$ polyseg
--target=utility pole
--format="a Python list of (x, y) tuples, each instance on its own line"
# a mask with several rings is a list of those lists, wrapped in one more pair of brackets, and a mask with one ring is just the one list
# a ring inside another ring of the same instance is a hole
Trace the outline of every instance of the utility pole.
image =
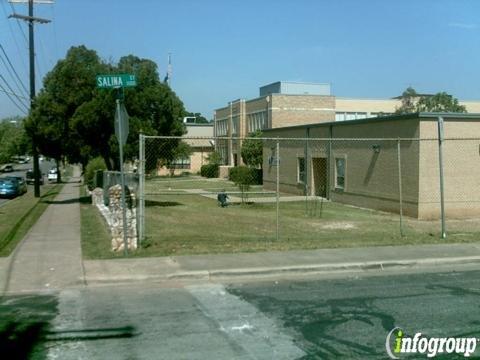
[[(28, 22), (29, 30), (29, 57), (30, 79), (30, 115), (31, 115), (34, 107), (35, 95), (35, 69), (34, 32), (34, 22), (37, 22), (41, 24), (45, 24), (50, 22), (50, 20), (39, 18), (35, 18), (33, 15), (33, 10), (34, 0), (10, 0), (10, 2), (19, 3), (28, 1), (28, 16), (20, 15), (15, 13), (9, 16), (9, 18), (14, 18), (23, 20)], [(34, 129), (34, 133), (32, 137), (32, 147), (34, 179), (34, 196), (39, 199), (40, 196), (40, 180), (39, 157), (36, 139), (36, 129)], [(52, 3), (54, 1), (36, 0), (36, 3)]]

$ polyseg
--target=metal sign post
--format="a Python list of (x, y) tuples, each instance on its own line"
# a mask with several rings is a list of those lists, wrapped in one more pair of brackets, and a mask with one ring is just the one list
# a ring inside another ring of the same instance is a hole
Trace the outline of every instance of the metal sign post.
[(106, 75), (96, 75), (97, 88), (113, 88), (117, 89), (116, 109), (115, 118), (115, 132), (119, 145), (120, 168), (121, 178), (121, 200), (123, 223), (124, 254), (128, 256), (128, 235), (126, 209), (125, 188), (124, 164), (123, 153), (123, 148), (127, 141), (129, 130), (128, 115), (122, 101), (123, 99), (123, 88), (136, 86), (136, 77), (132, 74), (110, 74)]
[(123, 224), (123, 230), (124, 252), (125, 255), (128, 255), (128, 248), (127, 219), (126, 212), (125, 189), (125, 182), (123, 162), (123, 146), (125, 145), (128, 134), (128, 128), (125, 129), (124, 125), (125, 125), (124, 115), (122, 109), (122, 105), (118, 97), (116, 100), (116, 114), (115, 119), (116, 135), (118, 140), (119, 146), (120, 167), (121, 181), (121, 196)]

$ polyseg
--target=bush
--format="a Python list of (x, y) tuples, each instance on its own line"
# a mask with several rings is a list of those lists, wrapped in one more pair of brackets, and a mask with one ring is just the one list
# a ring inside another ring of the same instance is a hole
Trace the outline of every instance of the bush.
[(262, 169), (252, 168), (243, 166), (239, 166), (230, 169), (229, 176), (229, 180), (233, 181), (237, 185), (241, 183), (252, 185), (263, 185), (263, 173)]
[(242, 202), (245, 202), (246, 198), (246, 193), (249, 189), (251, 185), (261, 184), (262, 178), (262, 169), (251, 168), (243, 166), (238, 166), (230, 169), (229, 175), (229, 179), (233, 182), (238, 186), (242, 194)]
[(201, 168), (200, 172), (201, 176), (209, 178), (218, 178), (219, 174), (219, 165), (217, 164), (210, 164), (206, 165), (203, 165)]
[(89, 190), (93, 190), (95, 186), (95, 171), (98, 170), (107, 170), (104, 159), (100, 157), (97, 157), (89, 161), (86, 167), (84, 175), (84, 182), (88, 187)]

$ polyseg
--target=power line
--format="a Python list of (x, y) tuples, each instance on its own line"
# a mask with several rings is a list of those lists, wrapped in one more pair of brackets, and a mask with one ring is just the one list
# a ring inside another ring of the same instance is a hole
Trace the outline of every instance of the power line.
[(58, 53), (58, 47), (57, 34), (56, 27), (55, 14), (54, 5), (52, 2), (50, 9), (51, 9), (52, 17), (53, 32), (54, 38), (55, 57), (55, 59), (57, 59), (59, 58)]
[[(11, 23), (8, 20), (8, 26), (13, 39), (16, 46), (19, 57), (21, 60), (23, 67), (23, 71), (24, 69), (25, 73), (27, 72), (27, 68), (26, 64), (24, 60), (24, 56), (21, 54), (21, 50), (12, 27)], [(0, 0), (4, 14), (7, 19), (8, 15), (6, 11), (4, 3)]]
[(17, 98), (18, 102), (22, 105), (28, 110), (28, 106), (24, 104), (20, 97), (16, 94), (10, 85), (4, 77), (4, 76), (0, 74), (0, 80), (1, 78), (6, 85), (12, 94)]
[(12, 97), (11, 98), (10, 92), (6, 91), (2, 84), (0, 82), (0, 91), (4, 92), (13, 104), (25, 115), (27, 115), (28, 111), (25, 111), (27, 110), (21, 108), (15, 101)]
[[(26, 87), (20, 78), (9, 58), (4, 49), (2, 45), (0, 43), (0, 48), (9, 64), (19, 82), (22, 86), (25, 91), (26, 94), (28, 94), (28, 91)], [(3, 58), (2, 59), (4, 62)]]
[[(28, 40), (25, 32), (23, 28), (20, 23), (19, 19), (17, 18), (16, 17), (16, 21), (19, 28), (23, 36), (26, 43), (27, 44), (28, 44)], [(15, 9), (12, 3), (10, 2), (9, 2), (11, 9), (14, 14), (16, 14)]]
[(4, 92), (2, 93), (13, 95), (20, 98), (27, 100), (29, 100), (28, 98), (18, 94), (9, 92), (9, 91), (0, 90), (0, 92)]

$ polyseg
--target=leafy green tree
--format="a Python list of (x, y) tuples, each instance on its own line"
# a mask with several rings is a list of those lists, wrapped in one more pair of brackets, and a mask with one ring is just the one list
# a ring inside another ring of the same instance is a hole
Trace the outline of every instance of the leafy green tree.
[(183, 141), (180, 141), (176, 147), (173, 153), (173, 158), (167, 162), (167, 167), (168, 167), (170, 171), (170, 175), (172, 176), (174, 175), (175, 167), (175, 163), (176, 161), (189, 158), (193, 151), (193, 150), (190, 145)]
[(107, 70), (107, 66), (103, 64), (95, 51), (88, 49), (84, 46), (70, 47), (64, 59), (58, 61), (54, 68), (45, 76), (42, 89), (36, 99), (34, 109), (26, 124), (27, 131), (30, 136), (35, 138), (39, 151), (45, 155), (54, 158), (58, 164), (65, 156), (72, 162), (80, 162), (85, 165), (92, 155), (84, 149), (83, 144), (72, 133), (70, 126), (71, 120), (79, 106), (91, 99), (96, 86), (95, 81), (96, 74)]
[(188, 112), (185, 116), (190, 117), (195, 117), (195, 123), (200, 124), (206, 124), (210, 122), (209, 120), (208, 120), (203, 116), (199, 113)]
[(261, 138), (262, 134), (258, 129), (255, 133), (250, 134), (249, 138), (245, 139), (243, 142), (241, 150), (241, 154), (243, 161), (246, 165), (250, 167), (261, 168), (263, 161), (263, 144), (262, 140), (255, 138)]
[(23, 120), (18, 117), (4, 118), (0, 123), (0, 163), (5, 163), (10, 162), (13, 156), (17, 156), (24, 155), (29, 152), (30, 146), (28, 138), (26, 135), (23, 125)]
[(396, 109), (395, 113), (399, 114), (412, 113), (416, 112), (415, 102), (418, 98), (419, 95), (417, 93), (412, 87), (409, 87), (402, 93), (401, 98), (401, 105), (400, 107)]
[(245, 203), (248, 199), (248, 192), (250, 188), (255, 182), (254, 176), (252, 172), (254, 169), (244, 166), (238, 166), (231, 169), (229, 173), (229, 179), (235, 183), (239, 188), (241, 195), (242, 203)]
[(207, 155), (206, 160), (209, 165), (218, 165), (222, 164), (222, 155), (217, 151), (213, 151)]
[(460, 105), (458, 100), (445, 92), (440, 92), (434, 95), (422, 95), (417, 93), (412, 87), (408, 87), (402, 94), (401, 99), (401, 106), (396, 109), (395, 113), (400, 114), (419, 112), (449, 112), (466, 113), (466, 106)]
[[(106, 73), (131, 73), (137, 76), (137, 87), (125, 89), (125, 105), (130, 117), (129, 134), (125, 148), (125, 160), (134, 160), (138, 155), (138, 133), (149, 135), (166, 135), (181, 136), (185, 131), (181, 120), (186, 113), (182, 102), (168, 86), (160, 81), (156, 64), (151, 60), (139, 58), (133, 55), (122, 57), (116, 65), (101, 61), (96, 52), (83, 46), (69, 48), (65, 59), (59, 61), (51, 72), (45, 77), (44, 87), (37, 98), (35, 110), (28, 122), (29, 136), (35, 136), (41, 152), (57, 159), (65, 157), (72, 162), (80, 162), (85, 166), (90, 159), (99, 156), (103, 158), (108, 169), (119, 169), (118, 142), (114, 134), (114, 117), (117, 93), (114, 89), (97, 89), (95, 79), (97, 74)], [(147, 166), (155, 167), (159, 159), (163, 157), (171, 160), (178, 145), (178, 140), (168, 148), (153, 149)]]
[(466, 106), (460, 105), (458, 100), (445, 92), (441, 92), (432, 96), (424, 97), (420, 98), (417, 104), (417, 111), (422, 112), (447, 112), (466, 113)]

